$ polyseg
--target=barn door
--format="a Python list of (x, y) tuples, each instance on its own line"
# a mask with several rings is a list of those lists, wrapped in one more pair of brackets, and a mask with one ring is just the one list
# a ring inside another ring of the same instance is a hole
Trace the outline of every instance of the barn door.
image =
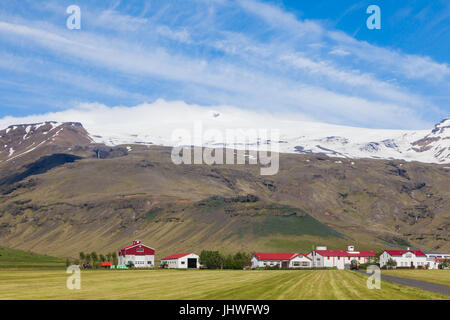
[(188, 258), (188, 268), (197, 268), (197, 259), (195, 258)]

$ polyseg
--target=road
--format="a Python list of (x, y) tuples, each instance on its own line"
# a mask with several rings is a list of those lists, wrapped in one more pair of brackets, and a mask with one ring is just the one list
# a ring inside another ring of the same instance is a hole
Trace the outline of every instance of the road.
[[(414, 287), (425, 290), (431, 291), (437, 293), (446, 295), (450, 295), (450, 286), (439, 284), (423, 281), (412, 279), (393, 276), (387, 275), (383, 275), (383, 273), (381, 270), (381, 280), (386, 280), (395, 283), (408, 286)], [(358, 272), (368, 275), (364, 270), (358, 270)]]

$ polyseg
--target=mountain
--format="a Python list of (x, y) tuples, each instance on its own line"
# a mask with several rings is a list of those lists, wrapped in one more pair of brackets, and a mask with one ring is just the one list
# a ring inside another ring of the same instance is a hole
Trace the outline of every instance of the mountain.
[[(202, 249), (278, 251), (307, 251), (314, 245), (323, 244), (337, 249), (352, 243), (361, 249), (411, 246), (429, 250), (450, 251), (450, 170), (445, 165), (398, 160), (340, 158), (319, 154), (280, 154), (280, 172), (273, 176), (261, 176), (258, 165), (176, 165), (171, 162), (171, 147), (141, 144), (107, 145), (91, 139), (100, 139), (77, 123), (46, 122), (41, 124), (12, 126), (0, 132), (2, 147), (0, 156), (0, 242), (2, 246), (62, 256), (75, 256), (81, 251), (109, 252), (125, 245), (137, 237), (157, 250), (157, 256), (180, 251), (198, 251)], [(448, 141), (448, 119), (429, 132), (409, 133), (407, 141), (416, 142), (417, 153), (439, 153)], [(362, 141), (374, 132), (365, 131), (367, 135), (354, 138)], [(149, 143), (138, 136), (131, 140)], [(343, 140), (335, 139), (330, 143), (343, 144)]]
[[(170, 111), (157, 118), (153, 117), (140, 120), (133, 117), (129, 119), (125, 116), (123, 122), (113, 124), (103, 123), (101, 119), (95, 122), (91, 121), (87, 129), (94, 141), (111, 146), (129, 144), (172, 146), (178, 143), (216, 148), (221, 147), (240, 149), (245, 145), (247, 149), (255, 149), (263, 143), (269, 144), (281, 153), (322, 154), (332, 157), (352, 158), (393, 159), (446, 164), (450, 163), (450, 119), (444, 120), (430, 130), (385, 130), (350, 127), (303, 121), (262, 114), (258, 114), (232, 109), (228, 109), (212, 111), (204, 108), (186, 108)], [(265, 130), (268, 138), (254, 137), (237, 134), (230, 142), (225, 135), (226, 131), (232, 129), (248, 133), (252, 130)], [(279, 130), (279, 137), (271, 138), (271, 130)], [(200, 130), (201, 141), (194, 141), (193, 136)], [(177, 137), (173, 137), (174, 132), (182, 132)], [(138, 109), (144, 114), (150, 110)], [(137, 121), (137, 125), (130, 121)], [(186, 135), (191, 138), (186, 140)]]
[(43, 149), (52, 152), (67, 149), (75, 145), (87, 144), (93, 141), (80, 123), (61, 123), (50, 121), (36, 124), (30, 124), (14, 125), (0, 131), (0, 163), (6, 163), (25, 162), (26, 158), (31, 159), (37, 155), (42, 154)]

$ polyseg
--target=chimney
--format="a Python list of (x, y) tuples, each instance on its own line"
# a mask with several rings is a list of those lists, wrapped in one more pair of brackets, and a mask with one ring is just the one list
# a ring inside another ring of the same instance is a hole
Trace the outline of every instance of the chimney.
[(348, 251), (351, 252), (355, 251), (354, 250), (354, 246), (353, 245), (349, 245), (348, 247)]

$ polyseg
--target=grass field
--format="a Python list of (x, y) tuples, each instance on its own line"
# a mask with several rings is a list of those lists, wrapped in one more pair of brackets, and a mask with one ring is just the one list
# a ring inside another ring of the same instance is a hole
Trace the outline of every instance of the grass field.
[(184, 271), (178, 270), (115, 270), (81, 271), (81, 290), (67, 290), (66, 281), (69, 275), (63, 270), (17, 270), (0, 270), (0, 299), (150, 299), (154, 300), (199, 299), (203, 300), (224, 299), (244, 299), (255, 300), (278, 299), (294, 300), (301, 299), (368, 299), (372, 300), (395, 299), (450, 299), (450, 297), (382, 281), (380, 290), (369, 290), (366, 285), (367, 276), (350, 271), (328, 270), (283, 270), (233, 271), (195, 270)]
[(383, 270), (382, 273), (388, 275), (414, 279), (419, 280), (450, 286), (450, 270)]
[(49, 269), (56, 268), (60, 269), (65, 267), (65, 260), (61, 258), (54, 257), (32, 253), (20, 250), (13, 249), (0, 247), (0, 269), (9, 268), (42, 268)]

